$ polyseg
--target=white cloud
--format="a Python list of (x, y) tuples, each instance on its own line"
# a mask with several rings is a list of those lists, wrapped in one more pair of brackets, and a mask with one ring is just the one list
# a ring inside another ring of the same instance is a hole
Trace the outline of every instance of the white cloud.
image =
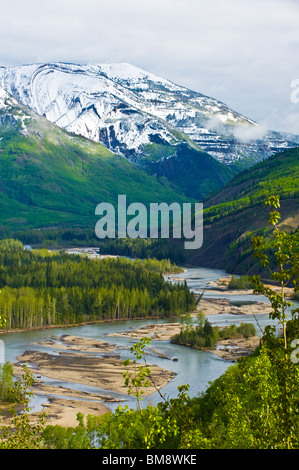
[(255, 126), (256, 125), (238, 126), (233, 130), (234, 137), (244, 143), (249, 143), (249, 142), (261, 139), (265, 136), (268, 130), (267, 126), (263, 124), (262, 124)]
[(210, 130), (215, 131), (221, 134), (225, 135), (228, 133), (233, 136), (238, 140), (244, 143), (247, 143), (263, 138), (266, 134), (269, 129), (266, 123), (258, 124), (253, 122), (249, 124), (250, 123), (239, 124), (233, 125), (229, 128), (225, 127), (224, 123), (220, 119), (215, 117), (208, 120), (207, 126)]
[(37, 0), (1, 0), (0, 37), (0, 65), (7, 65), (53, 61), (63, 61), (84, 63), (105, 62), (128, 62), (188, 87), (219, 99), (246, 116), (259, 122), (267, 120), (270, 128), (278, 129), (282, 124), (280, 116), (287, 115), (291, 117), (284, 123), (294, 127), (292, 115), (297, 113), (296, 108), (289, 114), (290, 82), (299, 77), (298, 55), (299, 49), (299, 1), (284, 0), (207, 0), (51, 0), (44, 2)]

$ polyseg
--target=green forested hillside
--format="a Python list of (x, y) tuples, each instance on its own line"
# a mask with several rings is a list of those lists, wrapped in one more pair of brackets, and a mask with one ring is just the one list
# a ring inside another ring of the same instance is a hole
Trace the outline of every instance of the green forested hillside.
[(220, 212), (224, 215), (240, 208), (243, 208), (259, 202), (268, 197), (269, 194), (275, 194), (279, 195), (281, 200), (292, 198), (299, 198), (299, 147), (273, 156), (249, 169), (242, 172), (235, 176), (230, 182), (226, 184), (225, 188), (214, 195), (209, 196), (206, 200), (206, 207), (210, 208), (206, 212), (210, 222), (213, 216)]
[(262, 205), (270, 195), (276, 195), (280, 197), (281, 203), (281, 223), (288, 230), (295, 231), (299, 225), (299, 149), (296, 148), (274, 156), (237, 175), (220, 191), (207, 199), (204, 204), (204, 243), (202, 248), (195, 253), (186, 253), (188, 261), (195, 264), (224, 269), (242, 274), (255, 272), (261, 268), (257, 266), (256, 260), (251, 256), (252, 250), (251, 239), (254, 234), (267, 232), (268, 210)]
[(146, 204), (153, 202), (180, 202), (188, 200), (170, 188), (167, 180), (160, 180), (148, 174), (123, 158), (110, 152), (102, 145), (68, 133), (14, 101), (8, 101), (6, 108), (0, 110), (0, 229), (4, 230), (9, 228), (15, 231), (26, 228), (73, 225), (94, 228), (97, 219), (94, 214), (96, 206), (101, 202), (117, 203), (117, 196), (124, 193), (127, 197), (127, 203), (138, 202)]
[[(176, 147), (174, 153), (171, 158), (164, 158), (156, 162), (150, 162), (147, 166), (148, 170), (158, 176), (167, 177), (168, 180), (185, 195), (191, 198), (195, 198), (200, 202), (211, 193), (220, 189), (236, 175), (236, 170), (220, 162), (207, 153), (194, 146), (190, 146), (186, 143), (182, 143), (181, 145)], [(164, 146), (165, 157), (167, 155), (167, 147)]]

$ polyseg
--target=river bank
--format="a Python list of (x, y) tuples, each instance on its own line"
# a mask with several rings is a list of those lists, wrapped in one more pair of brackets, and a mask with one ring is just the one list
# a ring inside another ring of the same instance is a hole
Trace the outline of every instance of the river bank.
[[(213, 298), (201, 298), (195, 311), (191, 313), (191, 317), (195, 318), (200, 311), (207, 317), (215, 315), (233, 315), (246, 317), (246, 315), (268, 315), (272, 311), (271, 304), (264, 302), (248, 301), (244, 303), (240, 302), (240, 305), (232, 303), (228, 298), (221, 298), (217, 299)], [(175, 335), (179, 333), (182, 325), (181, 321), (176, 321), (176, 322), (157, 324), (152, 324), (133, 329), (129, 329), (126, 331), (108, 334), (112, 337), (129, 337), (138, 340), (143, 337), (148, 337), (156, 341), (169, 341)]]
[[(60, 324), (55, 324), (26, 328), (20, 328), (6, 329), (4, 328), (0, 329), (0, 340), (2, 335), (10, 333), (18, 333), (40, 331), (63, 329), (71, 329), (75, 327), (90, 326), (94, 325), (123, 323), (125, 321), (145, 321), (150, 319), (155, 320), (163, 319), (166, 317), (160, 316), (144, 316), (142, 317), (134, 317), (134, 319), (128, 318), (124, 319), (124, 318), (107, 319), (103, 320), (85, 321), (76, 323)], [(175, 316), (170, 316), (166, 318), (174, 319), (178, 317)]]
[[(239, 307), (235, 307), (226, 299), (202, 299), (197, 308), (197, 312), (194, 312), (191, 316), (195, 317), (199, 311), (203, 312), (206, 317), (221, 314), (227, 315), (228, 313), (234, 315), (256, 315), (269, 313), (270, 309), (269, 305), (262, 302), (258, 302), (248, 305), (243, 305)], [(260, 338), (256, 336), (246, 338), (235, 338), (223, 340), (219, 340), (213, 349), (206, 349), (211, 353), (215, 354), (220, 358), (224, 360), (233, 362), (242, 356), (246, 356), (255, 350), (260, 343)], [(174, 336), (180, 333), (182, 326), (181, 322), (174, 323), (154, 324), (147, 325), (140, 328), (132, 329), (118, 333), (113, 333), (108, 336), (115, 337), (127, 337), (139, 340), (143, 337), (147, 337), (155, 341), (171, 341)], [(190, 343), (179, 346), (191, 347)], [(195, 346), (192, 346), (195, 349), (206, 350)]]

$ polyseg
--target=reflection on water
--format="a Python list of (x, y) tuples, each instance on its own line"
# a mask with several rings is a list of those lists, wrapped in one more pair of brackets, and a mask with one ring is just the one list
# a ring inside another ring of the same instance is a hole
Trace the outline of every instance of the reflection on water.
[[(189, 396), (196, 396), (207, 388), (209, 383), (224, 373), (231, 363), (220, 358), (211, 352), (201, 351), (173, 344), (168, 341), (151, 341), (151, 347), (161, 352), (170, 359), (166, 359), (149, 354), (146, 358), (148, 364), (156, 364), (161, 367), (177, 373), (174, 379), (160, 391), (166, 398), (177, 397), (177, 386), (189, 383)], [(1, 338), (5, 344), (5, 359), (12, 362), (16, 362), (18, 356), (27, 350), (36, 350), (45, 351), (51, 354), (58, 354), (55, 350), (48, 347), (43, 347), (34, 343), (53, 336), (58, 337), (64, 334), (79, 336), (105, 341), (116, 345), (118, 353), (123, 361), (130, 356), (129, 348), (137, 339), (122, 337), (108, 337), (112, 333), (120, 332), (155, 323), (167, 323), (168, 320), (163, 320), (152, 320), (126, 321), (113, 324), (111, 323), (44, 330), (2, 334)], [(166, 276), (170, 282), (187, 282), (189, 288), (197, 292), (204, 291), (204, 297), (223, 298), (228, 298), (232, 301), (244, 302), (261, 301), (268, 301), (263, 296), (243, 295), (237, 295), (229, 296), (220, 291), (209, 292), (209, 282), (228, 276), (225, 271), (202, 268), (192, 268), (181, 274)], [(268, 315), (251, 315), (241, 316), (226, 314), (220, 314), (209, 317), (209, 321), (214, 325), (225, 326), (234, 323), (238, 325), (244, 321), (254, 323), (259, 336), (261, 332), (267, 324), (277, 324), (277, 322), (269, 320)], [(105, 390), (101, 390), (77, 384), (71, 384), (44, 378), (45, 383), (60, 385), (78, 390), (96, 392), (125, 400), (124, 404), (132, 407), (136, 406), (135, 398)], [(162, 400), (159, 394), (155, 393), (148, 398), (144, 398), (142, 405), (146, 406), (148, 402), (155, 404)], [(35, 397), (31, 405), (33, 410), (41, 408), (41, 404), (46, 402), (45, 397)], [(111, 410), (115, 409), (120, 403), (105, 403)], [(177, 361), (170, 360), (177, 357)]]

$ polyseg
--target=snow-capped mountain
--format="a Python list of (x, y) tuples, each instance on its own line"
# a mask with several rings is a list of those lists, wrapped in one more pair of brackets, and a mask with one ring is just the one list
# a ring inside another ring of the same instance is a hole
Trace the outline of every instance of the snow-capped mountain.
[(130, 64), (111, 64), (81, 65), (61, 63), (50, 63), (8, 67), (0, 67), (0, 85), (17, 100), (67, 131), (101, 142), (109, 149), (133, 161), (139, 161), (146, 154), (149, 161), (173, 156), (172, 152), (164, 151), (170, 146), (175, 146), (187, 141), (193, 148), (200, 148), (222, 162), (227, 164), (244, 157), (250, 157), (255, 161), (266, 157), (276, 152), (296, 145), (296, 139), (286, 139), (282, 134), (271, 132), (265, 133), (261, 126), (231, 109), (219, 101), (175, 84), (168, 80), (142, 70)]

